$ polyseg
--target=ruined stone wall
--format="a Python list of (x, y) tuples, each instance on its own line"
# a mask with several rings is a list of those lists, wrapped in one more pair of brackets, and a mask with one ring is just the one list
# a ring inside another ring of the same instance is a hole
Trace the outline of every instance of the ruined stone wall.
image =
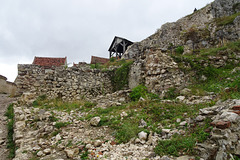
[(0, 93), (11, 94), (9, 95), (14, 96), (16, 93), (17, 88), (15, 84), (10, 82), (8, 82), (6, 77), (0, 75)]
[(40, 66), (34, 65), (18, 64), (18, 74), (17, 78), (15, 82), (17, 86), (20, 93), (26, 92), (30, 92), (37, 95), (41, 95), (46, 94), (49, 98), (53, 98), (60, 97), (64, 100), (77, 100), (85, 97), (87, 98), (94, 97), (101, 94), (112, 93), (112, 87), (110, 79), (110, 71), (106, 71), (102, 72), (102, 71), (96, 69), (92, 69), (88, 66), (76, 67), (67, 68), (63, 67), (59, 67), (48, 69), (44, 69)]
[(183, 73), (178, 67), (178, 64), (168, 55), (160, 50), (147, 49), (144, 52), (140, 57), (136, 59), (131, 68), (129, 78), (129, 88), (133, 88), (140, 84), (145, 84), (145, 86), (150, 90), (148, 91), (161, 95), (159, 96), (164, 96), (164, 93), (170, 88), (176, 88), (180, 89), (187, 85), (188, 80), (188, 76)]

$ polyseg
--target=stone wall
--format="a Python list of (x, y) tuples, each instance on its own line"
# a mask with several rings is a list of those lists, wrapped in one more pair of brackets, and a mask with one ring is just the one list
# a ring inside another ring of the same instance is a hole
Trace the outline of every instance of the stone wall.
[(33, 93), (37, 95), (41, 95), (46, 94), (50, 98), (54, 98), (59, 97), (65, 100), (76, 100), (80, 99), (84, 97), (88, 98), (95, 97), (102, 94), (112, 93), (112, 87), (110, 79), (110, 75), (111, 71), (101, 71), (96, 69), (92, 69), (87, 65), (79, 67), (72, 67), (68, 68), (62, 67), (57, 67), (49, 69), (44, 69), (41, 67), (36, 65), (20, 64), (18, 66), (18, 75), (16, 80), (16, 84), (20, 93), (29, 92)]
[(0, 76), (0, 93), (11, 94), (9, 95), (14, 96), (16, 93), (17, 88), (15, 84), (7, 81), (7, 78), (1, 75)]

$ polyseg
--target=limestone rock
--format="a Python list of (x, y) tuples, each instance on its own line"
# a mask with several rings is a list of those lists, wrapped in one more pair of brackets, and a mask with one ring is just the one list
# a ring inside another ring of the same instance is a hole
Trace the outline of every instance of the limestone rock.
[(184, 95), (189, 95), (191, 92), (191, 90), (187, 88), (185, 88), (179, 92), (181, 93), (179, 94)]
[(185, 99), (185, 96), (180, 96), (176, 97), (177, 100), (182, 101)]
[(196, 121), (199, 122), (201, 122), (205, 119), (207, 118), (204, 116), (203, 116), (200, 115), (196, 117)]
[(56, 140), (57, 142), (62, 139), (60, 135), (61, 134), (57, 134), (56, 136)]
[(92, 147), (92, 145), (91, 144), (87, 144), (86, 147), (86, 149), (91, 149)]
[(147, 125), (147, 124), (142, 118), (139, 123), (139, 127), (142, 128), (146, 127)]
[(51, 152), (51, 149), (49, 148), (46, 149), (45, 150), (44, 148), (43, 153), (48, 154), (52, 153)]
[(37, 156), (38, 156), (40, 157), (44, 155), (43, 151), (39, 151), (37, 154)]
[(98, 125), (101, 120), (101, 118), (99, 117), (95, 117), (91, 119), (90, 122), (91, 125), (97, 127), (95, 126), (99, 126)]
[(121, 115), (121, 117), (127, 117), (129, 115), (125, 112), (122, 112)]
[(182, 122), (178, 125), (183, 126), (184, 126), (188, 123), (185, 121)]
[(147, 140), (147, 133), (143, 131), (139, 133), (138, 132), (138, 136), (140, 140)]
[(167, 134), (170, 133), (171, 129), (162, 129), (162, 132)]
[(102, 141), (98, 140), (97, 139), (94, 143), (94, 147), (100, 147), (102, 145)]
[(179, 157), (175, 160), (194, 160), (195, 158), (196, 157), (188, 156), (182, 156), (180, 157)]
[(66, 152), (68, 158), (73, 158), (77, 155), (79, 154), (79, 149), (77, 148), (73, 148), (75, 149), (67, 149), (63, 150)]

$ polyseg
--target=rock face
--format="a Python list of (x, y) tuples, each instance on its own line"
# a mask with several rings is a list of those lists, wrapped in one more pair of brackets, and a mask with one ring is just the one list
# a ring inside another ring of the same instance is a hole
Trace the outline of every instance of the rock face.
[(198, 26), (194, 29), (199, 32), (198, 39), (195, 44), (196, 48), (203, 48), (215, 45), (219, 43), (219, 38), (217, 32), (223, 32), (224, 28), (228, 28), (228, 33), (224, 33), (224, 38), (230, 40), (237, 40), (240, 36), (240, 35), (235, 35), (237, 30), (239, 29), (237, 22), (237, 16), (236, 19), (236, 23), (234, 24), (229, 24), (226, 26), (217, 29), (217, 26), (215, 22), (216, 18), (224, 17), (229, 16), (240, 11), (240, 0), (215, 0), (214, 2), (199, 10), (193, 14), (187, 16), (182, 18), (175, 22), (171, 23), (166, 23), (154, 34), (140, 42), (135, 43), (129, 47), (123, 56), (123, 58), (128, 59), (134, 59), (142, 55), (144, 50), (151, 48), (160, 48), (163, 52), (174, 47), (183, 45), (186, 51), (189, 47), (189, 43), (191, 47), (191, 39), (187, 39), (183, 36), (191, 27)]
[(213, 16), (217, 18), (225, 16), (229, 16), (240, 11), (240, 0), (215, 0), (212, 4), (212, 12)]
[(18, 64), (18, 75), (16, 81), (17, 86), (20, 92), (25, 92), (27, 91), (32, 93), (36, 93), (36, 95), (41, 95), (46, 94), (50, 98), (54, 98), (59, 97), (65, 100), (77, 100), (83, 97), (95, 97), (104, 93), (112, 93), (112, 87), (110, 79), (110, 73), (101, 71), (96, 69), (92, 69), (88, 66), (82, 67), (70, 67), (72, 68), (59, 67), (48, 69), (43, 69), (42, 67), (35, 65), (24, 65)]
[[(193, 48), (197, 49), (202, 48), (206, 48), (230, 41), (238, 40), (240, 38), (239, 15), (232, 21), (234, 22), (225, 25), (221, 25), (216, 22), (217, 19), (239, 12), (240, 5), (239, 0), (217, 0), (212, 3), (192, 14), (182, 18), (175, 22), (165, 24), (154, 34), (140, 42), (135, 43), (129, 47), (123, 56), (124, 59), (135, 59), (134, 63), (131, 68), (130, 75), (129, 87), (133, 88), (142, 83), (146, 85), (150, 91), (161, 95), (172, 87), (180, 89), (184, 87), (188, 81), (188, 77), (179, 70), (178, 66), (171, 57), (171, 52), (179, 46), (184, 46), (184, 53), (189, 53)], [(226, 61), (232, 61), (232, 57), (222, 55), (218, 57), (212, 57), (212, 62), (210, 63), (217, 67), (224, 66)], [(196, 40), (192, 37), (186, 36), (191, 32), (195, 32)]]

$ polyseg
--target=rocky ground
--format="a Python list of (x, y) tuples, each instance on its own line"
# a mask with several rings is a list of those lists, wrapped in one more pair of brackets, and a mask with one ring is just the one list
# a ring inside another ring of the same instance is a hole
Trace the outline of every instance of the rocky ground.
[(9, 104), (14, 101), (14, 98), (10, 98), (8, 95), (4, 94), (0, 94), (0, 160), (6, 160), (8, 155), (8, 151), (6, 147), (6, 143), (7, 143), (6, 139), (7, 135), (7, 131), (6, 124), (7, 124), (6, 119), (7, 119), (4, 115)]
[[(153, 134), (147, 138), (146, 134), (139, 135), (139, 139), (137, 139), (125, 144), (118, 144), (114, 141), (114, 137), (111, 135), (112, 131), (107, 126), (97, 127), (96, 126), (99, 122), (98, 117), (94, 117), (90, 122), (80, 120), (84, 113), (73, 111), (69, 113), (60, 111), (53, 111), (30, 107), (24, 106), (17, 107), (16, 105), (15, 110), (16, 127), (15, 130), (16, 145), (20, 148), (16, 152), (15, 160), (21, 160), (33, 158), (48, 159), (83, 159), (85, 154), (91, 159), (140, 159), (148, 158), (153, 159), (157, 159), (161, 158), (156, 156), (153, 151), (154, 145), (156, 145), (156, 141), (158, 136)], [(60, 124), (66, 124), (59, 127)]]
[[(196, 148), (202, 160), (211, 159), (211, 153), (216, 154), (218, 159), (228, 159), (232, 155), (239, 155), (239, 139), (240, 141), (239, 133), (240, 115), (239, 110), (240, 100), (229, 100), (225, 102), (220, 101), (214, 106), (200, 110), (198, 116), (190, 121), (184, 121), (180, 123), (183, 129), (175, 128), (170, 129), (162, 128), (162, 132), (160, 134), (150, 131), (150, 133), (140, 132), (137, 136), (126, 143), (117, 144), (115, 139), (113, 130), (107, 126), (100, 126), (97, 124), (101, 121), (100, 117), (95, 117), (90, 120), (86, 120), (84, 119), (89, 113), (78, 110), (66, 111), (58, 111), (53, 109), (34, 107), (30, 104), (26, 105), (14, 105), (15, 123), (15, 129), (14, 127), (16, 147), (17, 147), (15, 160), (19, 160), (38, 159), (42, 160), (53, 159), (57, 160), (74, 159), (78, 160), (87, 158), (92, 159), (127, 159), (136, 160), (141, 159), (180, 160), (186, 160), (195, 159), (195, 158), (187, 155), (179, 157), (165, 156), (159, 156), (153, 151), (159, 140), (164, 140), (171, 139), (171, 136), (175, 134), (184, 135), (185, 133), (184, 126), (193, 125), (197, 123), (203, 123), (204, 119), (209, 118), (213, 120), (211, 124), (213, 127), (210, 138), (206, 142), (197, 144)], [(123, 120), (126, 115), (126, 112), (122, 112), (120, 115)], [(142, 121), (140, 122), (139, 127), (146, 125), (146, 122)]]

